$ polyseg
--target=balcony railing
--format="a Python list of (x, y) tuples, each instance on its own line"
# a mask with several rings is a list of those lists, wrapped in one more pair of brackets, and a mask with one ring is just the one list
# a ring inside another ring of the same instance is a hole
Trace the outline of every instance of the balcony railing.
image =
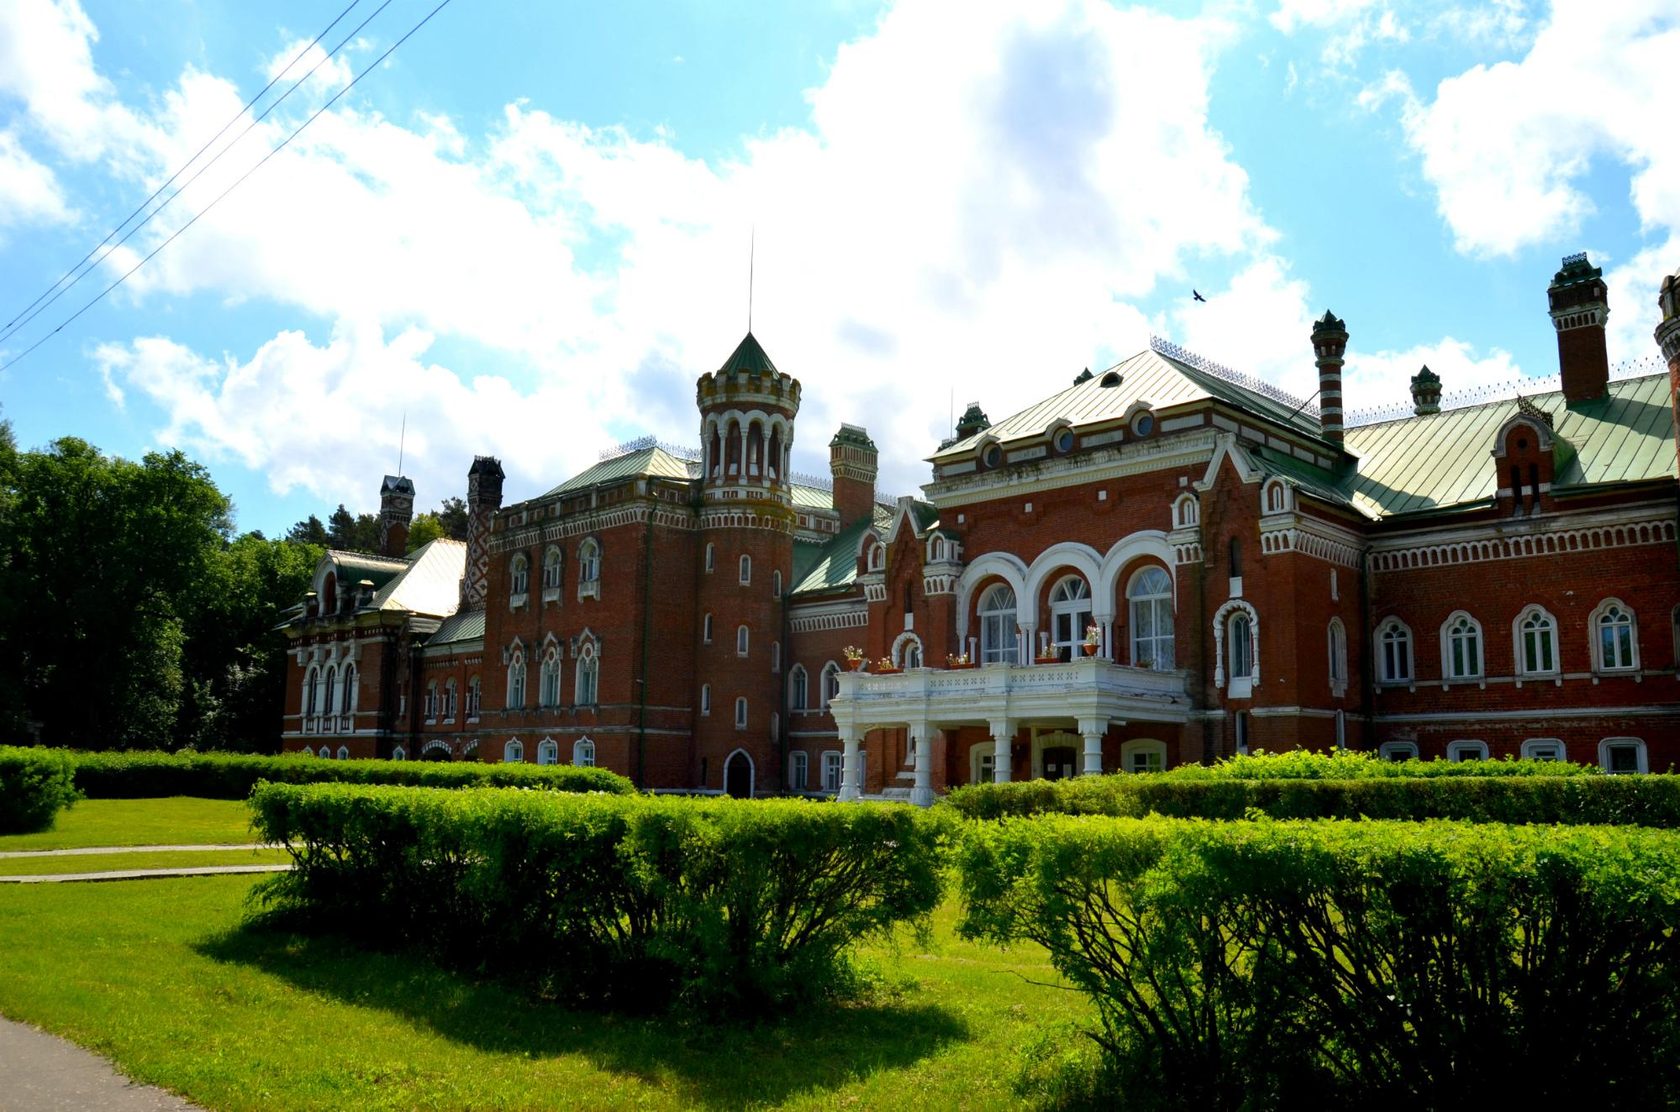
[(1097, 657), (1068, 662), (1030, 665), (991, 664), (969, 669), (918, 669), (896, 674), (842, 673), (839, 695), (834, 701), (837, 718), (844, 716), (862, 724), (912, 716), (949, 721), (978, 721), (999, 715), (1032, 717), (1104, 713), (1116, 718), (1143, 717), (1182, 721), (1189, 707), (1187, 672), (1123, 666)]

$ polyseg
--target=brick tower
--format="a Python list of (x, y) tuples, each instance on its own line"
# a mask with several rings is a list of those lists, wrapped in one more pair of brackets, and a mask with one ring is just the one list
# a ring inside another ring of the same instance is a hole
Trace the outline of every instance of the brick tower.
[(379, 555), (401, 559), (406, 553), (408, 538), (412, 521), (415, 492), (412, 481), (406, 477), (386, 475), (382, 481), (378, 523), (379, 529)]
[(1345, 352), (1349, 336), (1344, 322), (1328, 311), (1314, 325), (1311, 336), (1319, 378), (1319, 405), (1322, 435), (1327, 440), (1339, 445), (1344, 439), (1342, 396), (1342, 373)]
[(461, 587), (461, 610), (481, 610), (485, 608), (488, 585), (489, 541), (493, 515), (501, 507), (505, 474), (498, 460), (488, 456), (476, 456), (468, 474), (468, 531), (465, 565)]
[[(1680, 269), (1664, 278), (1659, 295), (1660, 322), (1654, 334), (1668, 367), (1670, 382), (1671, 402), (1677, 433), (1680, 433)], [(1680, 435), (1676, 435), (1677, 451), (1680, 451)]]
[(700, 632), (696, 649), (696, 776), (703, 785), (741, 795), (780, 791), (783, 781), (781, 733), (784, 728), (781, 657), (786, 652), (782, 597), (791, 587), (794, 522), (789, 466), (801, 385), (777, 369), (750, 331), (719, 370), (699, 377), (697, 388), (703, 458), (699, 515), (701, 555), (696, 592)]
[(1609, 371), (1605, 331), (1608, 316), (1607, 287), (1602, 278), (1602, 269), (1592, 266), (1585, 252), (1565, 257), (1548, 290), (1549, 311), (1557, 332), (1560, 377), (1567, 405), (1574, 405), (1603, 398), (1607, 390)]

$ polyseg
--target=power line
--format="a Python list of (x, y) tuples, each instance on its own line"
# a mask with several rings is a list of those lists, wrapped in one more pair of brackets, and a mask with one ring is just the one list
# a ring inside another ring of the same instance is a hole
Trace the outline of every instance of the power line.
[[(16, 331), (15, 325), (19, 329), (37, 314), (30, 311), (51, 295), (51, 300), (47, 300), (47, 305), (40, 305), (43, 310), (63, 293), (68, 291), (68, 286), (57, 293), (53, 292), (91, 261), (97, 253), (132, 220), (143, 211), (167, 189), (232, 126), (240, 119), (288, 73), (310, 50), (360, 2), (360, 0), (351, 0), (350, 4), (309, 43), (292, 58), (282, 70), (278, 73), (233, 116), (161, 185), (114, 228), (79, 261), (32, 302), (26, 306), (5, 325), (5, 334), (0, 336), (1, 343)], [(167, 200), (147, 217), (147, 222), (169, 202)], [(225, 153), (234, 144), (230, 143), (221, 153)], [(218, 154), (209, 164), (213, 164), (222, 154)], [(73, 285), (81, 279), (79, 275), (70, 285)], [(23, 319), (25, 314), (29, 314), (28, 319)], [(283, 95), (276, 104), (284, 100)], [(112, 247), (114, 251), (120, 243)], [(176, 193), (169, 198), (179, 194), (179, 189)], [(241, 132), (241, 138), (245, 132)], [(292, 91), (288, 90), (287, 95)]]
[(15, 365), (103, 299), (181, 235), (273, 157), (288, 146), (296, 137), (424, 26), (440, 11), (449, 4), (450, 0), (441, 1), (407, 32), (335, 94), (259, 161), (219, 194), (208, 204), (143, 258), (50, 332), (20, 353), (0, 366), (0, 374)]

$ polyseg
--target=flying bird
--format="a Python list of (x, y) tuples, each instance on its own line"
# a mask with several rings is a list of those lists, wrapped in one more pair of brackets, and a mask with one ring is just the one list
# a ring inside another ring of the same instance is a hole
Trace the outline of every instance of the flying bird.
[(1198, 291), (1193, 288), (1193, 299), (1198, 302), (1206, 302), (1207, 299), (1201, 295)]

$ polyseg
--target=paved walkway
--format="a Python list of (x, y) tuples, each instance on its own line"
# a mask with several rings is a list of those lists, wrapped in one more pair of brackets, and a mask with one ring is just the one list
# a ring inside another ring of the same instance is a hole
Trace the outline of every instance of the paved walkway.
[(191, 844), (135, 845), (11, 851), (0, 852), (0, 859), (12, 859), (153, 852), (235, 851), (249, 849), (285, 849), (284, 845), (273, 843), (225, 843), (221, 844)]
[(0, 883), (28, 884), (109, 881), (153, 878), (268, 873), (290, 871), (294, 866), (289, 863), (207, 866), (103, 871), (65, 874), (0, 876)]
[(133, 1083), (117, 1072), (108, 1061), (68, 1041), (22, 1023), (0, 1019), (0, 1112), (203, 1112), (200, 1108), (162, 1089)]

